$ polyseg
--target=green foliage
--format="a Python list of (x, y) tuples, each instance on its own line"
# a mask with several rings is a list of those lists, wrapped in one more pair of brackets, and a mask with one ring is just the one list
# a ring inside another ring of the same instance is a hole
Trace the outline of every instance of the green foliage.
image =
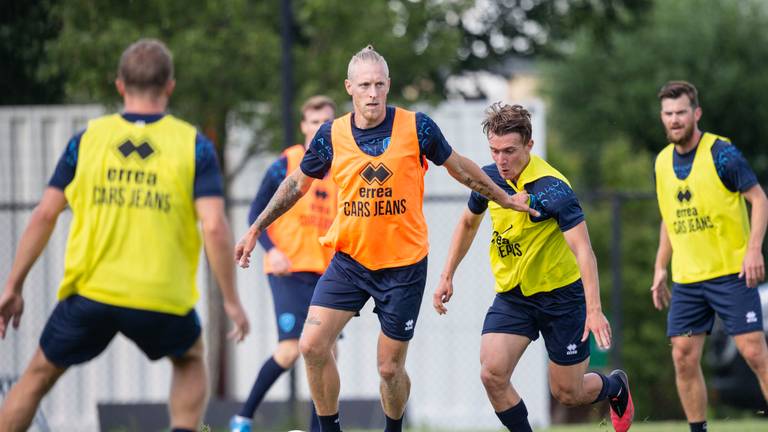
[[(659, 106), (656, 96), (658, 89), (668, 80), (683, 79), (693, 82), (699, 89), (704, 115), (700, 124), (702, 129), (730, 137), (750, 161), (762, 181), (768, 180), (768, 157), (761, 139), (768, 134), (768, 110), (761, 97), (768, 91), (768, 75), (759, 73), (768, 54), (768, 34), (762, 30), (768, 25), (768, 8), (759, 0), (734, 1), (682, 0), (677, 2), (657, 1), (644, 24), (622, 32), (613, 32), (601, 41), (588, 32), (581, 32), (565, 54), (564, 61), (550, 64), (545, 70), (547, 77), (547, 88), (555, 103), (553, 118), (566, 138), (575, 143), (589, 155), (583, 161), (591, 169), (596, 168), (600, 150), (618, 135), (629, 140), (634, 148), (657, 152), (666, 142), (658, 116)], [(590, 187), (604, 185), (602, 172), (592, 171)]]

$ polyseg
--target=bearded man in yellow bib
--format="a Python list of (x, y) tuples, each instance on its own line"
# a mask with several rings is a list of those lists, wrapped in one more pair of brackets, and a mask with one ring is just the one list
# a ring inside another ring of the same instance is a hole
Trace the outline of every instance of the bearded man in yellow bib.
[(505, 193), (472, 162), (452, 150), (435, 123), (427, 115), (385, 105), (390, 83), (387, 61), (369, 45), (353, 56), (349, 63), (345, 88), (352, 99), (354, 111), (322, 125), (313, 139), (298, 169), (284, 180), (267, 206), (237, 245), (234, 257), (245, 268), (261, 232), (297, 202), (309, 189), (315, 179), (322, 179), (328, 172), (338, 186), (338, 212), (328, 232), (320, 241), (336, 250), (328, 268), (316, 285), (299, 346), (306, 366), (309, 385), (323, 432), (341, 431), (338, 409), (339, 379), (332, 348), (343, 327), (373, 296), (381, 328), (378, 339), (377, 354), (382, 405), (386, 418), (385, 432), (401, 432), (404, 412), (410, 389), (410, 381), (404, 367), (409, 340), (413, 337), (426, 281), (428, 244), (427, 228), (422, 209), (425, 175), (428, 160), (438, 165), (444, 165), (452, 176), (474, 190), (490, 197), (504, 206), (538, 214), (527, 205), (527, 194), (512, 197)]
[[(740, 353), (758, 377), (764, 397), (768, 400), (768, 350), (763, 333), (762, 312), (757, 286), (765, 277), (764, 258), (761, 251), (768, 218), (768, 200), (753, 171), (736, 147), (726, 138), (699, 130), (698, 122), (702, 115), (696, 88), (687, 81), (670, 81), (664, 85), (658, 94), (661, 106), (660, 115), (669, 143), (658, 155), (655, 162), (656, 193), (662, 220), (652, 288), (653, 305), (660, 310), (669, 305), (667, 336), (671, 339), (678, 393), (692, 432), (705, 431), (707, 398), (705, 383), (700, 364), (706, 334), (711, 332), (716, 312), (722, 320), (728, 333), (732, 335)], [(671, 259), (673, 288), (671, 295), (667, 287), (667, 269)], [(751, 229), (744, 199), (751, 203)]]
[(0, 301), (0, 336), (4, 337), (10, 320), (18, 327), (23, 309), (22, 287), (25, 277), (47, 243), (60, 213), (69, 205), (72, 215), (63, 274), (58, 295), (59, 301), (41, 335), (40, 344), (26, 371), (9, 393), (0, 412), (0, 431), (26, 431), (42, 398), (69, 367), (84, 363), (100, 355), (118, 332), (132, 340), (152, 361), (167, 356), (174, 367), (169, 402), (172, 432), (195, 431), (200, 424), (207, 399), (207, 378), (200, 322), (194, 307), (199, 295), (195, 282), (201, 243), (198, 225), (200, 221), (208, 258), (224, 299), (224, 309), (236, 327), (229, 335), (239, 341), (248, 333), (248, 322), (234, 286), (234, 268), (229, 260), (232, 237), (224, 210), (223, 183), (212, 143), (187, 123), (164, 112), (175, 85), (171, 53), (160, 40), (142, 39), (128, 47), (120, 58), (116, 86), (124, 101), (124, 112), (90, 120), (86, 129), (71, 138), (22, 237)]
[(530, 153), (533, 145), (530, 113), (521, 106), (497, 103), (488, 108), (483, 125), (494, 163), (483, 167), (491, 179), (509, 195), (529, 194), (531, 207), (541, 213), (537, 216), (507, 210), (474, 191), (454, 232), (442, 275), (433, 296), (433, 306), (439, 314), (447, 313), (446, 304), (454, 294), (452, 279), (459, 264), (468, 251), (481, 223), (485, 211), (489, 210), (493, 228), (489, 251), (497, 295), (488, 311), (483, 325), (480, 356), (482, 381), (495, 412), (503, 425), (513, 432), (531, 431), (524, 402), (510, 382), (513, 371), (530, 342), (543, 335), (549, 358), (549, 378), (552, 394), (566, 406), (579, 406), (608, 399), (614, 429), (623, 432), (630, 428), (634, 412), (626, 374), (619, 369), (607, 376), (597, 372), (585, 373), (589, 363), (588, 333), (593, 332), (599, 347), (606, 349), (611, 345), (611, 328), (601, 309), (596, 260), (592, 250), (583, 211), (567, 179), (544, 160)]

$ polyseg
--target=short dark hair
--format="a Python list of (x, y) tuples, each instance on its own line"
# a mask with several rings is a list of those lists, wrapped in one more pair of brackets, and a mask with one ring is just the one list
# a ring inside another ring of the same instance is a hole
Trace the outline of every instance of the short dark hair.
[(173, 79), (174, 69), (171, 51), (162, 42), (156, 39), (141, 39), (131, 45), (122, 53), (118, 68), (118, 78), (123, 81), (127, 89), (140, 92), (148, 92), (156, 95), (161, 92), (169, 81)]
[(690, 101), (692, 109), (699, 107), (698, 92), (694, 85), (686, 81), (669, 81), (662, 87), (658, 93), (659, 102), (665, 99), (676, 99), (684, 95), (687, 95)]
[(301, 107), (302, 121), (305, 117), (305, 112), (309, 110), (319, 110), (325, 107), (330, 107), (335, 113), (337, 108), (335, 102), (330, 97), (323, 95), (316, 95), (307, 99)]
[(531, 115), (525, 108), (520, 105), (510, 105), (500, 102), (496, 102), (486, 109), (485, 114), (485, 118), (482, 122), (483, 131), (487, 137), (492, 133), (497, 136), (501, 136), (513, 133), (517, 133), (521, 135), (524, 144), (528, 142), (531, 138), (532, 134)]

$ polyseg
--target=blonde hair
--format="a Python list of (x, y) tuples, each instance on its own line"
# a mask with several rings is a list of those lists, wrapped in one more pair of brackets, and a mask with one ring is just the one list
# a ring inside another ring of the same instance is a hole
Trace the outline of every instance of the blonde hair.
[(347, 79), (351, 79), (354, 67), (359, 63), (365, 62), (374, 63), (379, 63), (383, 65), (387, 77), (389, 77), (389, 72), (387, 63), (383, 56), (378, 53), (370, 43), (369, 45), (357, 52), (351, 59), (348, 65)]

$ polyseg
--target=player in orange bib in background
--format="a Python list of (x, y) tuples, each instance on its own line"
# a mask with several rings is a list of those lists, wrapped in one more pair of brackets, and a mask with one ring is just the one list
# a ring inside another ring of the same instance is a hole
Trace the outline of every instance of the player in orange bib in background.
[[(230, 422), (230, 432), (251, 432), (254, 414), (267, 392), (283, 373), (293, 367), (299, 355), (298, 343), (316, 283), (327, 267), (334, 253), (332, 248), (321, 245), (318, 239), (328, 230), (336, 213), (337, 187), (329, 175), (313, 183), (307, 194), (260, 235), (259, 242), (265, 250), (263, 268), (268, 277), (273, 298), (279, 343), (273, 354), (262, 366), (247, 399), (238, 413)], [(308, 99), (302, 107), (301, 131), (305, 138), (304, 144), (297, 144), (286, 149), (267, 171), (249, 212), (249, 223), (253, 223), (265, 207), (287, 175), (297, 169), (312, 139), (322, 124), (334, 119), (336, 104), (327, 96), (315, 96)], [(312, 411), (310, 432), (319, 432), (319, 425), (316, 414)]]
[(385, 105), (390, 83), (387, 61), (369, 45), (353, 56), (349, 64), (345, 88), (352, 99), (354, 111), (323, 125), (316, 134), (300, 166), (283, 181), (273, 198), (235, 248), (235, 258), (242, 267), (248, 267), (251, 253), (262, 231), (289, 209), (309, 190), (315, 180), (324, 178), (328, 172), (339, 187), (337, 215), (329, 231), (321, 240), (337, 252), (317, 284), (299, 345), (306, 364), (309, 385), (323, 432), (340, 432), (338, 397), (340, 382), (332, 347), (346, 323), (373, 297), (381, 328), (378, 340), (377, 355), (382, 405), (386, 418), (386, 432), (400, 432), (406, 403), (410, 392), (410, 380), (404, 368), (409, 341), (413, 336), (426, 281), (428, 244), (427, 229), (422, 210), (424, 183), (427, 159), (438, 165), (444, 165), (452, 176), (470, 188), (505, 207), (538, 215), (536, 211), (529, 208), (527, 194), (508, 195), (499, 187), (474, 163), (451, 149), (436, 124), (428, 116)]

